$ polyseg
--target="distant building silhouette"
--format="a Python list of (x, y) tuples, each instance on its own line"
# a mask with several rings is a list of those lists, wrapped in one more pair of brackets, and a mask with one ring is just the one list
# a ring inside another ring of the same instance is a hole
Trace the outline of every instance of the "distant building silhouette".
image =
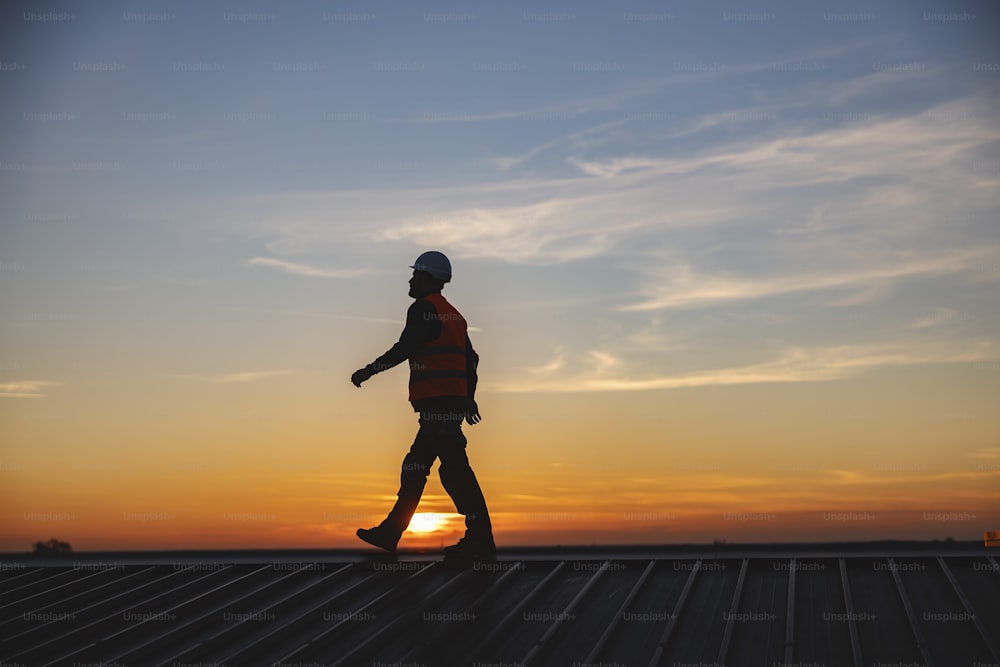
[(55, 555), (72, 553), (72, 546), (67, 542), (62, 541), (52, 537), (49, 541), (39, 541), (34, 544), (33, 551), (36, 555)]

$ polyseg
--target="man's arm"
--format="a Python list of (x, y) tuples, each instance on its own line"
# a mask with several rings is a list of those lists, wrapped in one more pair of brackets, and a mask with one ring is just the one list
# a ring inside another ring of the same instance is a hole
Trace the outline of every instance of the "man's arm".
[(466, 359), (466, 377), (468, 392), (468, 405), (466, 409), (466, 421), (471, 425), (477, 424), (481, 419), (478, 407), (474, 397), (478, 381), (477, 369), (479, 361), (479, 356), (472, 346), (471, 340), (467, 333), (465, 343), (467, 352)]
[(375, 374), (392, 368), (406, 360), (423, 345), (427, 342), (436, 338), (440, 335), (441, 323), (438, 318), (432, 316), (436, 313), (433, 304), (423, 299), (418, 299), (408, 308), (406, 323), (398, 341), (395, 345), (373, 362), (353, 374), (351, 380), (358, 387), (365, 381)]
[(478, 380), (477, 368), (479, 361), (479, 356), (472, 346), (471, 340), (467, 333), (465, 343), (467, 352), (466, 375), (468, 391), (468, 397), (474, 399)]

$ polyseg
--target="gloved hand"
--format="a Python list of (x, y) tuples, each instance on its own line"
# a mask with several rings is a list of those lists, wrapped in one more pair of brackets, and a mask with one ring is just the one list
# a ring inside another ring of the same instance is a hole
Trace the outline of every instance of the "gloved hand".
[(367, 380), (375, 374), (373, 370), (366, 366), (366, 367), (358, 370), (353, 373), (351, 377), (351, 382), (357, 387), (361, 387), (361, 384)]
[(468, 397), (467, 402), (465, 420), (471, 425), (477, 424), (481, 421), (481, 417), (479, 413), (478, 405), (474, 399)]

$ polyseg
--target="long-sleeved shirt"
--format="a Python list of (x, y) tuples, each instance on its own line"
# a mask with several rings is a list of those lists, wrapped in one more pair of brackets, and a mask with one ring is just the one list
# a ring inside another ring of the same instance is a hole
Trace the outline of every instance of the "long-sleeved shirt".
[[(424, 345), (438, 338), (441, 333), (441, 323), (434, 305), (426, 299), (417, 298), (409, 308), (404, 328), (397, 343), (367, 367), (375, 373), (390, 369), (408, 359)], [(411, 402), (416, 412), (464, 412), (466, 405), (466, 398), (474, 398), (478, 380), (477, 371), (479, 357), (472, 345), (470, 338), (466, 335), (466, 378), (468, 390), (468, 397), (431, 397)]]

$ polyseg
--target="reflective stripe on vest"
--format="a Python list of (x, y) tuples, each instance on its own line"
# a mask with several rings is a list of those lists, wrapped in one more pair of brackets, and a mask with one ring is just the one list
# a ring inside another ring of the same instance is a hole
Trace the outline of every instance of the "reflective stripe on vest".
[(466, 374), (467, 354), (465, 343), (467, 328), (465, 320), (440, 293), (432, 293), (423, 297), (433, 305), (441, 325), (441, 333), (436, 339), (427, 343), (410, 357), (409, 401), (413, 401), (431, 397), (454, 396), (466, 397), (468, 393)]

